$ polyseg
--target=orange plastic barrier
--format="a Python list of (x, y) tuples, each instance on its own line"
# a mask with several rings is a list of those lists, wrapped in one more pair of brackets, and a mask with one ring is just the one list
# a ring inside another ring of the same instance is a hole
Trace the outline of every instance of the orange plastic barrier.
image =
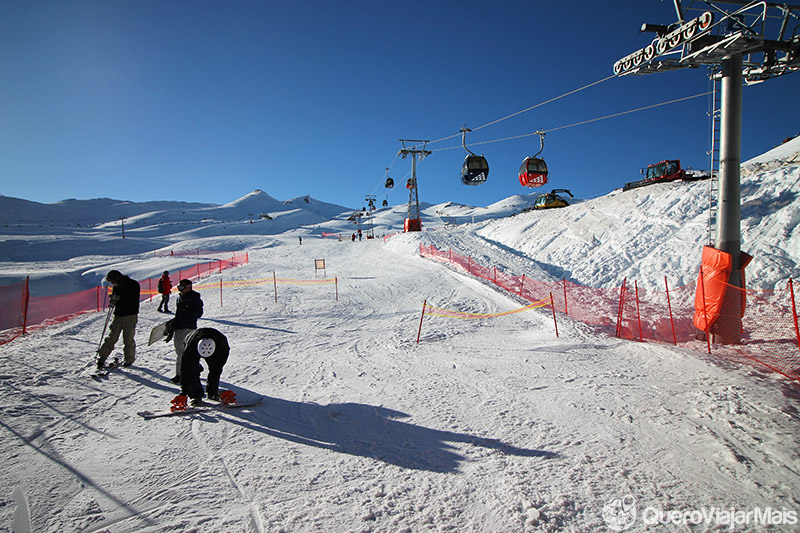
[[(704, 246), (701, 259), (701, 266), (695, 300), (695, 311), (693, 323), (700, 331), (709, 331), (720, 315), (728, 288), (737, 289), (728, 283), (731, 275), (733, 259), (732, 255), (728, 253), (709, 246)], [(741, 252), (741, 286), (745, 287), (744, 269), (753, 258), (748, 254)], [(745, 292), (743, 290), (740, 295), (741, 301), (741, 316), (744, 316), (746, 304)]]
[(25, 317), (28, 300), (28, 278), (8, 286), (0, 287), (0, 345), (7, 343), (25, 332)]
[[(9, 286), (0, 287), (0, 345), (7, 343), (27, 331), (66, 321), (79, 314), (104, 310), (107, 306), (108, 288), (97, 287), (67, 294), (40, 297), (30, 296), (28, 279)], [(186, 269), (181, 269), (170, 277), (176, 287), (180, 279), (196, 279), (209, 274), (245, 264), (250, 260), (246, 252), (240, 253), (232, 253), (231, 259), (198, 264)], [(157, 294), (157, 285), (159, 276), (139, 281), (141, 289), (141, 299), (145, 300)]]
[(732, 256), (728, 253), (708, 246), (704, 246), (702, 254), (700, 271), (695, 300), (695, 312), (693, 323), (700, 331), (708, 331), (709, 327), (716, 321), (720, 314), (732, 267)]
[[(681, 343), (688, 347), (705, 350), (707, 343), (705, 336), (694, 324), (697, 282), (671, 289), (665, 280), (665, 291), (639, 289), (637, 283), (625, 280), (619, 288), (593, 288), (562, 280), (557, 282), (533, 280), (525, 276), (514, 276), (496, 267), (487, 267), (477, 264), (472, 257), (460, 255), (452, 250), (444, 251), (421, 245), (420, 252), (422, 256), (445, 262), (472, 275), (482, 278), (531, 302), (553, 295), (556, 310), (582, 322), (592, 325), (599, 331), (622, 338), (638, 341), (651, 341), (675, 344)], [(727, 285), (727, 290), (739, 290), (743, 309), (746, 296), (750, 301), (746, 315), (742, 320), (742, 343), (735, 345), (714, 345), (714, 354), (733, 361), (759, 364), (793, 379), (800, 379), (800, 329), (797, 325), (797, 313), (791, 279), (785, 289), (748, 291)], [(742, 254), (743, 269), (751, 258), (746, 254)]]

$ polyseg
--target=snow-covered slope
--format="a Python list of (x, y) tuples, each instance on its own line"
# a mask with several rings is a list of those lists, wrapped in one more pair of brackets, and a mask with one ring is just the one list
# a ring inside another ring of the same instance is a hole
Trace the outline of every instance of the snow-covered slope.
[[(149, 330), (167, 318), (145, 301), (138, 318), (136, 363), (97, 383), (87, 376), (104, 324), (104, 314), (94, 313), (36, 331), (0, 347), (0, 487), (0, 528), (15, 531), (364, 531), (434, 531), (515, 532), (605, 531), (632, 517), (631, 531), (761, 530), (793, 531), (800, 516), (800, 389), (775, 375), (705, 355), (701, 341), (679, 347), (602, 337), (584, 325), (561, 317), (556, 337), (551, 314), (535, 311), (473, 321), (421, 316), (422, 302), (473, 313), (498, 313), (520, 307), (518, 300), (416, 254), (421, 241), (455, 248), (483, 262), (540, 278), (565, 276), (590, 285), (616, 284), (622, 276), (680, 282), (694, 277), (705, 233), (704, 182), (661, 185), (612, 194), (562, 209), (506, 216), (536, 196), (528, 195), (488, 208), (450, 205), (422, 206), (426, 232), (352, 242), (319, 238), (323, 231), (350, 235), (355, 227), (346, 210), (319, 223), (302, 198), (269, 213), (274, 219), (126, 225), (126, 240), (145, 247), (173, 246), (218, 250), (248, 249), (251, 263), (197, 282), (206, 306), (200, 325), (221, 330), (232, 344), (221, 385), (243, 398), (265, 396), (257, 408), (145, 421), (135, 411), (165, 409), (180, 389), (171, 383), (175, 362), (171, 344), (145, 345)], [(15, 281), (28, 274), (51, 293), (83, 279), (96, 283), (110, 267), (143, 278), (195, 259), (121, 251), (120, 227), (27, 228), (0, 235), (2, 281)], [(768, 287), (798, 273), (798, 163), (764, 156), (759, 172), (743, 171), (743, 246), (756, 257), (748, 272), (749, 284)], [(375, 211), (376, 227), (397, 232), (406, 213), (404, 205)], [(50, 256), (48, 261), (9, 260), (24, 244), (27, 257)], [(318, 258), (326, 259), (326, 276), (338, 284), (324, 283), (314, 266)], [(276, 302), (272, 276), (318, 283), (278, 284)], [(286, 230), (270, 234), (266, 225), (284, 218)]]

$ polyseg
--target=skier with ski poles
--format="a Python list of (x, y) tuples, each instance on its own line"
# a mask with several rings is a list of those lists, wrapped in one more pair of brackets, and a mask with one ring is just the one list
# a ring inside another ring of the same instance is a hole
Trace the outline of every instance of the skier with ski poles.
[(110, 270), (106, 276), (105, 280), (113, 286), (112, 293), (110, 299), (110, 305), (113, 309), (113, 319), (110, 325), (108, 335), (98, 349), (97, 366), (98, 370), (104, 368), (106, 360), (112, 351), (121, 333), (123, 338), (123, 366), (131, 366), (135, 360), (135, 330), (138, 319), (140, 292), (140, 286), (138, 282), (116, 270)]

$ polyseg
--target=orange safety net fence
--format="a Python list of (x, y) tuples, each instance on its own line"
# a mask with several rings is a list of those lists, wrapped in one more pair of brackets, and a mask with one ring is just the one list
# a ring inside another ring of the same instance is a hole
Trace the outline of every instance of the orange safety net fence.
[[(714, 329), (710, 331), (712, 339), (707, 338), (707, 332), (696, 328), (694, 322), (696, 297), (699, 291), (697, 281), (681, 287), (670, 288), (665, 277), (664, 290), (640, 289), (637, 283), (624, 280), (621, 286), (612, 288), (593, 288), (566, 281), (542, 281), (510, 274), (499, 268), (480, 265), (470, 256), (465, 256), (451, 250), (443, 251), (431, 246), (420, 245), (421, 256), (445, 262), (472, 275), (486, 280), (528, 301), (535, 302), (553, 295), (556, 311), (590, 325), (607, 334), (635, 341), (680, 344), (690, 348), (708, 350), (711, 354)], [(748, 290), (727, 286), (729, 297), (747, 299), (746, 313), (741, 322), (741, 342), (737, 344), (713, 345), (713, 354), (733, 361), (759, 364), (792, 379), (800, 379), (800, 332), (797, 325), (797, 309), (793, 285), (791, 279), (785, 288), (772, 290)]]
[[(97, 287), (66, 294), (51, 296), (30, 296), (29, 279), (11, 285), (0, 287), (0, 345), (7, 343), (27, 331), (66, 321), (80, 314), (105, 310), (108, 304), (107, 299), (109, 288)], [(245, 264), (250, 260), (246, 252), (234, 252), (230, 259), (197, 264), (171, 274), (170, 278), (175, 288), (181, 279), (195, 279), (231, 268)], [(158, 295), (157, 288), (160, 275), (139, 281), (141, 290), (140, 295), (142, 301)]]

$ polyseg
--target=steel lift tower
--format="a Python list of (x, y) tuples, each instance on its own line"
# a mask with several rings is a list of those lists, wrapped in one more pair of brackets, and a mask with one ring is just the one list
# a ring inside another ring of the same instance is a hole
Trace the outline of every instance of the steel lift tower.
[[(718, 217), (716, 223), (716, 249), (731, 254), (732, 268), (728, 284), (742, 289), (742, 262), (740, 223), (740, 183), (742, 92), (743, 83), (751, 84), (800, 70), (800, 35), (798, 29), (800, 6), (763, 1), (701, 0), (691, 4), (704, 6), (705, 11), (697, 18), (686, 20), (681, 0), (673, 0), (678, 22), (669, 25), (643, 24), (640, 32), (653, 32), (657, 35), (649, 45), (622, 58), (613, 65), (613, 73), (619, 76), (649, 74), (705, 65), (711, 67), (712, 76), (721, 81), (721, 86)], [(737, 291), (727, 291), (714, 336), (714, 343), (737, 344), (741, 342), (742, 299)], [(789, 32), (790, 22), (795, 27)]]
[[(408, 155), (412, 155), (412, 176), (407, 183), (407, 187), (409, 190), (409, 200), (407, 217), (404, 222), (404, 232), (421, 231), (421, 220), (420, 216), (416, 170), (417, 159), (421, 160), (432, 153), (424, 148), (429, 141), (425, 140), (419, 140), (399, 139), (403, 147), (398, 153), (404, 160)], [(408, 148), (405, 143), (415, 143)], [(417, 146), (421, 144), (421, 149)]]

